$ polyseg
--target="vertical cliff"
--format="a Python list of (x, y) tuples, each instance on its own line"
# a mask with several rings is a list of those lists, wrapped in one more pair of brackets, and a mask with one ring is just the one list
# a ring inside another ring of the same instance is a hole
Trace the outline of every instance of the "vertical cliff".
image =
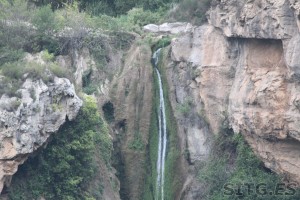
[[(292, 181), (300, 182), (299, 165), (299, 111), (298, 107), (299, 77), (298, 47), (299, 43), (299, 3), (295, 1), (282, 0), (274, 1), (267, 0), (241, 1), (229, 0), (227, 1), (213, 1), (211, 9), (207, 13), (208, 23), (199, 27), (195, 26), (179, 30), (173, 24), (169, 24), (169, 30), (165, 31), (168, 24), (162, 25), (163, 29), (158, 26), (146, 26), (145, 30), (164, 35), (177, 33), (172, 40), (168, 58), (169, 62), (167, 68), (173, 109), (177, 111), (177, 121), (179, 125), (179, 135), (183, 138), (182, 153), (186, 148), (188, 155), (188, 167), (192, 170), (195, 163), (205, 160), (209, 153), (210, 136), (219, 134), (225, 129), (232, 129), (237, 134), (242, 134), (258, 157), (263, 161), (266, 167)], [(192, 178), (187, 178), (182, 194), (184, 199), (196, 198), (198, 189)], [(193, 174), (190, 170), (187, 174)]]
[(76, 116), (82, 104), (82, 102), (76, 94), (73, 86), (68, 79), (54, 77), (53, 82), (45, 83), (40, 79), (37, 80), (27, 79), (26, 80), (18, 91), (21, 94), (20, 97), (10, 97), (5, 94), (1, 96), (0, 103), (0, 116), (1, 147), (0, 154), (1, 158), (0, 165), (0, 191), (5, 185), (9, 186), (12, 176), (17, 170), (19, 165), (26, 161), (28, 156), (47, 143), (47, 139), (60, 128), (60, 126), (64, 124), (66, 120), (73, 120)]

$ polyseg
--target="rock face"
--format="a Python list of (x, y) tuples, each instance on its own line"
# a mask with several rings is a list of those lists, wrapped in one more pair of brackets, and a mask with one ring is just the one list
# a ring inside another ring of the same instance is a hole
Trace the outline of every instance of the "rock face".
[[(139, 199), (143, 199), (142, 195), (144, 190), (146, 171), (145, 163), (147, 163), (147, 151), (146, 146), (148, 145), (150, 124), (151, 119), (152, 99), (153, 68), (150, 61), (151, 56), (151, 50), (149, 46), (145, 45), (138, 45), (134, 44), (127, 54), (123, 68), (118, 75), (116, 75), (112, 82), (110, 90), (111, 102), (114, 106), (115, 110), (114, 114), (115, 118), (114, 123), (114, 148), (116, 156), (118, 160), (114, 166), (119, 172), (119, 178), (121, 182), (121, 189), (120, 191), (121, 199), (130, 199), (134, 200)], [(137, 142), (140, 147), (138, 148), (134, 146)]]
[[(174, 110), (187, 102), (191, 109), (187, 115), (177, 115), (178, 123), (182, 123), (182, 129), (178, 132), (184, 138), (186, 146), (182, 145), (188, 150), (191, 164), (203, 160), (209, 152), (209, 135), (219, 133), (225, 128), (232, 128), (234, 132), (243, 134), (255, 153), (260, 157), (267, 167), (276, 172), (285, 176), (288, 180), (300, 183), (300, 109), (299, 105), (300, 91), (299, 72), (300, 74), (299, 49), (300, 44), (299, 23), (300, 4), (296, 0), (255, 0), (251, 1), (223, 0), (213, 2), (212, 7), (208, 13), (209, 24), (193, 28), (186, 32), (182, 32), (172, 40), (169, 56), (167, 69), (172, 98), (172, 105)], [(197, 182), (188, 176), (181, 194), (181, 199), (199, 199)]]
[(193, 27), (190, 23), (181, 22), (177, 22), (175, 23), (166, 23), (159, 25), (151, 24), (144, 26), (143, 30), (146, 32), (149, 32), (161, 34), (174, 34), (190, 32), (191, 31)]
[(10, 98), (3, 94), (0, 100), (0, 142), (1, 146), (0, 151), (0, 192), (5, 184), (9, 185), (12, 176), (17, 170), (19, 165), (23, 163), (29, 155), (40, 147), (45, 144), (50, 135), (56, 132), (63, 123), (67, 120), (73, 120), (76, 116), (82, 104), (82, 102), (76, 94), (73, 86), (68, 79), (60, 78), (55, 77), (52, 83), (45, 84), (42, 80), (35, 80), (27, 79), (17, 93), (21, 94), (21, 98), (14, 97)]
[(295, 9), (299, 9), (299, 3), (294, 0), (254, 0), (250, 1), (230, 0), (223, 0), (219, 1), (214, 1), (208, 15), (209, 23), (218, 28), (222, 29), (223, 33), (228, 37), (257, 38), (283, 39), (290, 38), (296, 33), (298, 32), (297, 21), (299, 20), (296, 13), (300, 12), (290, 8), (292, 5)]

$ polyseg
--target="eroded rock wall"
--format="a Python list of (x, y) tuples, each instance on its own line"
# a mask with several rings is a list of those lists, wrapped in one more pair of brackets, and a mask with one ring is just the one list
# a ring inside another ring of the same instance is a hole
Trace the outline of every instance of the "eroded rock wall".
[(150, 123), (151, 119), (152, 99), (153, 68), (150, 61), (152, 54), (149, 45), (141, 44), (134, 44), (128, 52), (122, 69), (120, 71), (114, 78), (110, 88), (110, 92), (111, 102), (114, 106), (115, 119), (111, 124), (114, 130), (114, 147), (117, 161), (114, 165), (118, 171), (118, 176), (121, 182), (121, 189), (120, 193), (122, 199), (130, 199), (134, 200), (141, 199), (144, 191), (145, 178), (148, 176), (146, 173), (148, 158), (146, 146), (148, 145)]
[[(300, 7), (298, 1), (289, 0), (258, 0), (250, 1), (224, 0), (212, 2), (212, 7), (208, 13), (208, 24), (198, 27), (192, 27), (188, 31), (180, 32), (172, 41), (169, 53), (169, 63), (167, 67), (169, 83), (171, 88), (172, 104), (174, 111), (189, 98), (191, 110), (187, 115), (176, 115), (180, 128), (179, 133), (185, 140), (186, 148), (189, 153), (189, 161), (186, 165), (189, 169), (182, 193), (182, 199), (197, 199), (200, 195), (196, 180), (191, 176), (194, 163), (205, 158), (205, 154), (209, 153), (209, 135), (218, 134), (223, 128), (232, 128), (236, 134), (242, 133), (254, 151), (271, 170), (285, 176), (288, 180), (300, 183), (300, 156), (299, 95), (300, 91), (299, 72), (300, 67), (299, 58), (300, 37), (299, 32), (299, 13)], [(207, 134), (203, 134), (203, 130), (207, 130)], [(204, 147), (208, 151), (201, 151)]]
[(236, 0), (214, 0), (212, 3), (212, 7), (208, 14), (209, 23), (222, 30), (225, 36), (230, 37), (253, 38), (285, 39), (291, 37), (298, 32), (297, 23), (299, 19), (296, 13), (300, 12), (290, 8), (293, 6), (295, 9), (299, 9), (299, 4), (293, 0), (260, 0), (246, 1)]
[(55, 77), (52, 83), (45, 84), (42, 80), (36, 80), (26, 79), (22, 86), (18, 91), (22, 96), (19, 98), (2, 95), (0, 99), (0, 141), (1, 145), (0, 152), (0, 192), (5, 184), (9, 184), (12, 176), (17, 170), (19, 165), (23, 163), (27, 159), (28, 155), (32, 153), (40, 147), (45, 144), (50, 135), (58, 131), (59, 127), (67, 120), (73, 120), (76, 116), (82, 104), (82, 102), (76, 94), (73, 86), (68, 79), (60, 78)]

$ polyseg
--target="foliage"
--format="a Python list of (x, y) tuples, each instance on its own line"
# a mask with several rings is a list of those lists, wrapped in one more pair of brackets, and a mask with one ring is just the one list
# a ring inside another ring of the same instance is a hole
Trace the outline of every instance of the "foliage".
[(52, 62), (53, 63), (49, 63), (48, 66), (49, 70), (56, 76), (59, 77), (63, 78), (61, 77), (66, 77), (66, 71), (61, 67), (57, 64)]
[(166, 71), (165, 68), (167, 59), (165, 58), (168, 54), (169, 48), (164, 48), (161, 53), (161, 57), (158, 68), (160, 70), (163, 87), (165, 101), (166, 117), (167, 128), (168, 138), (168, 142), (167, 146), (168, 148), (166, 161), (165, 166), (166, 170), (165, 171), (165, 193), (164, 200), (170, 200), (175, 199), (175, 195), (179, 185), (178, 180), (180, 175), (178, 172), (180, 168), (178, 164), (179, 154), (179, 142), (176, 119), (175, 119), (173, 110), (171, 105), (168, 91), (170, 91), (168, 84)]
[[(173, 111), (169, 100), (169, 96), (168, 91), (169, 91), (166, 73), (164, 67), (166, 64), (164, 61), (168, 60), (163, 58), (166, 54), (167, 49), (163, 49), (161, 57), (158, 68), (159, 68), (161, 75), (162, 82), (164, 94), (166, 114), (167, 133), (168, 137), (167, 151), (167, 155), (165, 165), (165, 174), (165, 178), (164, 189), (165, 193), (163, 199), (170, 200), (175, 199), (175, 194), (178, 187), (178, 170), (179, 166), (177, 163), (179, 158), (178, 145), (177, 126)], [(147, 168), (147, 172), (152, 176), (147, 176), (144, 187), (144, 194), (143, 199), (148, 200), (155, 198), (156, 178), (157, 177), (156, 166), (158, 146), (158, 122), (159, 90), (159, 86), (158, 79), (156, 73), (153, 73), (153, 89), (153, 100), (151, 118), (150, 130), (149, 147), (149, 160), (150, 166), (144, 166)]]
[(80, 9), (81, 10), (85, 11), (93, 15), (94, 16), (98, 16), (103, 14), (113, 16), (117, 16), (125, 14), (130, 10), (135, 7), (139, 7), (153, 11), (155, 11), (162, 7), (166, 7), (171, 3), (174, 1), (170, 0), (154, 0), (156, 1), (150, 0), (79, 0), (75, 1), (65, 0), (32, 0), (37, 6), (41, 6), (50, 4), (52, 7), (52, 9), (57, 9), (62, 8), (68, 5), (68, 4), (77, 3)]
[(199, 25), (203, 24), (206, 20), (206, 16), (205, 15), (210, 6), (210, 4), (212, 0), (181, 0), (179, 4), (177, 8), (176, 8), (170, 13), (169, 18), (170, 19), (176, 21), (185, 21), (191, 22), (194, 24)]
[[(224, 189), (223, 187), (226, 182), (235, 185), (240, 185), (244, 183), (256, 185), (260, 183), (266, 184), (268, 191), (272, 191), (276, 188), (276, 184), (280, 182), (280, 177), (264, 168), (263, 163), (255, 155), (249, 146), (243, 138), (241, 134), (235, 134), (227, 132), (227, 134), (221, 134), (214, 139), (212, 151), (210, 158), (206, 163), (203, 163), (198, 173), (200, 181), (205, 187), (202, 194), (204, 199), (214, 200), (244, 199), (250, 200), (255, 199), (274, 199), (274, 196), (267, 195), (249, 194), (245, 191), (241, 191), (245, 194), (242, 196), (236, 196), (232, 195), (228, 196), (223, 196)], [(289, 197), (282, 196), (281, 199), (298, 199), (299, 192), (295, 195), (297, 196)]]
[(152, 48), (153, 53), (154, 52), (160, 48), (162, 48), (166, 47), (171, 44), (171, 37), (169, 36), (165, 36), (159, 40), (154, 44), (153, 43), (151, 50)]
[(90, 95), (97, 91), (97, 88), (93, 85), (91, 84), (92, 80), (91, 81), (91, 76), (93, 72), (93, 70), (91, 69), (86, 70), (83, 74), (82, 78), (82, 82), (83, 92), (89, 95)]
[(130, 149), (138, 151), (140, 151), (144, 150), (145, 146), (145, 145), (140, 134), (141, 133), (135, 133), (134, 138), (129, 144), (128, 146), (129, 148)]
[(108, 132), (107, 126), (98, 113), (96, 102), (92, 97), (86, 97), (84, 105), (81, 109), (76, 119), (64, 125), (48, 144), (46, 149), (42, 149), (40, 153), (35, 157), (29, 159), (25, 164), (21, 166), (19, 170), (12, 180), (12, 185), (9, 192), (10, 199), (14, 200), (27, 199), (36, 199), (42, 196), (49, 200), (54, 199), (94, 199), (92, 194), (93, 192), (88, 190), (89, 183), (98, 172), (96, 167), (95, 156), (100, 156), (106, 163), (110, 163), (112, 147), (112, 142)]
[(177, 105), (176, 110), (177, 114), (178, 114), (182, 115), (186, 117), (190, 112), (192, 108), (193, 103), (191, 98), (187, 97), (186, 97), (183, 102), (183, 103)]
[(11, 3), (5, 0), (1, 0), (0, 3), (0, 10), (1, 8), (0, 18), (0, 66), (6, 62), (11, 62), (16, 60), (22, 58), (23, 54), (22, 48), (28, 43), (28, 41), (32, 34), (30, 31), (30, 28), (27, 21), (30, 21), (30, 13), (27, 9), (27, 5), (25, 1), (21, 0), (16, 0)]
[(131, 23), (139, 26), (143, 26), (151, 23), (155, 23), (159, 21), (161, 17), (162, 16), (158, 13), (152, 12), (148, 10), (145, 10), (141, 8), (134, 8), (128, 11), (128, 19)]
[(26, 47), (33, 51), (38, 52), (42, 50), (48, 49), (50, 52), (54, 52), (57, 53), (59, 47), (58, 46), (57, 42), (53, 37), (54, 34), (57, 29), (56, 17), (54, 13), (51, 9), (50, 6), (43, 6), (45, 7), (41, 7), (34, 10), (32, 18), (32, 24), (35, 28), (35, 31), (36, 29), (34, 36), (30, 39), (33, 41), (29, 47)]
[(49, 62), (54, 61), (54, 55), (53, 54), (48, 52), (48, 50), (44, 50), (46, 51), (43, 51), (41, 56), (44, 61)]
[(21, 63), (15, 62), (17, 63), (7, 63), (2, 66), (1, 69), (2, 74), (6, 77), (8, 77), (12, 79), (21, 79), (22, 76), (24, 72), (24, 68)]

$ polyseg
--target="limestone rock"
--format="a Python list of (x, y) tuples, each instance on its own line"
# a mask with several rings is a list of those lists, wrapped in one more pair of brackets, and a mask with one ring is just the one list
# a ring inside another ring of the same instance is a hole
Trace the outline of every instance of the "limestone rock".
[(116, 75), (110, 85), (111, 97), (111, 102), (114, 106), (114, 111), (115, 117), (114, 124), (114, 150), (118, 157), (118, 163), (114, 164), (117, 170), (122, 170), (122, 176), (120, 176), (121, 186), (121, 190), (120, 192), (124, 199), (142, 199), (144, 189), (143, 188), (146, 172), (145, 164), (147, 157), (146, 147), (139, 150), (138, 150), (131, 147), (137, 136), (140, 137), (140, 141), (144, 147), (148, 146), (151, 116), (153, 88), (151, 84), (153, 80), (153, 68), (150, 61), (151, 56), (151, 50), (149, 46), (145, 45), (140, 45), (134, 44), (127, 54), (121, 73)]
[[(251, 1), (229, 0), (221, 0), (223, 1), (214, 2), (208, 16), (209, 23), (216, 27), (221, 29), (227, 37), (256, 38), (282, 39), (291, 38), (294, 34), (298, 32), (297, 21), (298, 20), (295, 16), (289, 0), (257, 0)], [(295, 0), (293, 4), (295, 9), (299, 9), (299, 4)]]
[(4, 94), (0, 99), (0, 142), (1, 146), (0, 151), (0, 190), (2, 190), (4, 184), (9, 184), (11, 177), (17, 170), (19, 165), (23, 163), (27, 158), (27, 156), (46, 143), (47, 140), (51, 134), (56, 132), (63, 123), (67, 120), (73, 120), (76, 116), (82, 104), (82, 102), (76, 94), (73, 86), (68, 79), (55, 77), (52, 83), (45, 84), (42, 80), (36, 80), (26, 79), (22, 86), (18, 91), (21, 95), (21, 98), (14, 97), (10, 98)]
[(174, 23), (165, 23), (160, 25), (150, 24), (143, 27), (143, 29), (145, 32), (149, 32), (163, 34), (168, 33), (172, 34), (176, 34), (190, 32), (192, 31), (193, 27), (190, 23), (180, 22), (176, 22)]
[[(228, 104), (227, 101), (235, 73), (235, 68), (238, 46), (236, 42), (228, 40), (220, 31), (209, 25), (203, 25), (203, 26), (195, 28), (193, 32), (184, 34), (178, 38), (174, 39), (171, 44), (171, 58), (173, 62), (189, 63), (189, 65), (181, 64), (183, 67), (183, 71), (189, 71), (190, 76), (186, 76), (183, 80), (176, 80), (179, 82), (185, 82), (190, 79), (193, 80), (194, 93), (193, 98), (196, 102), (198, 113), (207, 120), (213, 133), (218, 133), (221, 126), (226, 117), (226, 112)], [(182, 102), (182, 98), (177, 97), (177, 101)], [(193, 70), (187, 69), (190, 67), (194, 68)], [(176, 90), (177, 95), (181, 93)], [(173, 84), (177, 84), (175, 80)], [(187, 97), (191, 95), (183, 95)]]
[[(214, 4), (208, 14), (210, 25), (203, 25), (199, 27), (193, 27), (192, 31), (184, 32), (172, 40), (170, 51), (170, 62), (167, 70), (173, 109), (185, 102), (186, 96), (190, 98), (192, 108), (190, 112), (184, 116), (177, 116), (180, 125), (178, 131), (187, 145), (180, 148), (187, 148), (190, 154), (190, 159), (192, 163), (206, 159), (200, 155), (209, 153), (209, 145), (206, 152), (202, 149), (209, 140), (209, 134), (219, 134), (223, 128), (232, 128), (237, 134), (242, 133), (254, 151), (264, 162), (265, 166), (278, 173), (284, 175), (290, 180), (300, 183), (299, 147), (300, 143), (300, 84), (299, 80), (300, 72), (299, 52), (300, 38), (298, 31), (299, 12), (300, 6), (298, 1), (277, 0), (243, 1), (227, 0)], [(189, 191), (183, 191), (182, 195), (187, 197), (193, 195), (194, 186), (190, 186)], [(204, 135), (203, 127), (209, 127)]]

